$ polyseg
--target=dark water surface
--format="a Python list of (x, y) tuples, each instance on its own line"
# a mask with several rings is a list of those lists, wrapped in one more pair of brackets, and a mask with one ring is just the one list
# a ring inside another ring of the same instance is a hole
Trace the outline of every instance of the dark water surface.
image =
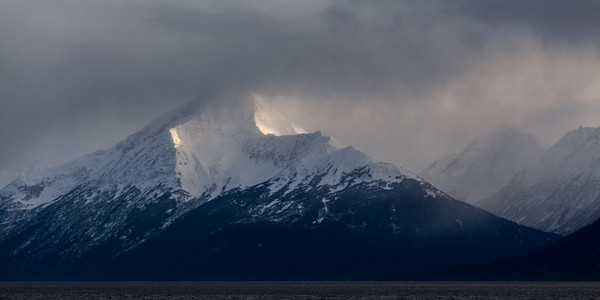
[(0, 299), (596, 299), (600, 299), (600, 283), (573, 283), (569, 282), (545, 283), (459, 283), (451, 282), (422, 283), (340, 282), (283, 282), (270, 283), (260, 282), (212, 283), (202, 282), (200, 283), (0, 283)]

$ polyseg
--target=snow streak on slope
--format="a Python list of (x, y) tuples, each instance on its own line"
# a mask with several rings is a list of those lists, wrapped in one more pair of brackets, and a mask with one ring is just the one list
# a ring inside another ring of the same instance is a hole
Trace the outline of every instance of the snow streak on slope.
[(510, 182), (495, 195), (478, 203), (478, 205), (498, 215), (535, 228), (561, 234), (568, 234), (600, 218), (600, 129), (581, 127), (568, 133), (545, 153), (543, 157), (530, 167), (516, 175)]
[(513, 128), (507, 128), (498, 131), (488, 137), (476, 140), (465, 148), (461, 153), (448, 156), (435, 162), (422, 172), (419, 175), (456, 199), (471, 203), (488, 197), (499, 190), (520, 170), (543, 155), (544, 150), (536, 141), (532, 135), (520, 132)]

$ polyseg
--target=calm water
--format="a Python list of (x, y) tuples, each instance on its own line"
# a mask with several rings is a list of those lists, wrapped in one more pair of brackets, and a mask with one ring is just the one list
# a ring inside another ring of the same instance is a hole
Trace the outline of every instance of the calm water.
[(394, 283), (334, 282), (264, 283), (259, 283), (0, 283), (0, 299), (498, 299), (600, 299), (600, 283), (445, 283)]

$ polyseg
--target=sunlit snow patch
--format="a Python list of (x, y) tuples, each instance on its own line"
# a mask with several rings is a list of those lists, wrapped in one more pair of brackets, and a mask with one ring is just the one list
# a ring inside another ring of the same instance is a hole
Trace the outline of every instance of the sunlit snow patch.
[(182, 145), (181, 140), (176, 129), (177, 128), (171, 128), (170, 131), (171, 136), (175, 147), (178, 147)]
[(276, 136), (287, 135), (292, 135), (306, 133), (306, 131), (300, 127), (290, 123), (283, 115), (269, 107), (261, 97), (255, 94), (251, 94), (253, 98), (255, 109), (254, 118), (256, 125), (263, 134), (272, 134)]

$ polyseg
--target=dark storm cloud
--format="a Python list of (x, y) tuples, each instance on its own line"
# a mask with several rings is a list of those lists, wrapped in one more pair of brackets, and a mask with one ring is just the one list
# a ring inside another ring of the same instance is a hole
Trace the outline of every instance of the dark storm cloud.
[(550, 42), (555, 42), (558, 38), (568, 42), (592, 42), (599, 46), (600, 37), (598, 33), (600, 26), (600, 2), (593, 0), (573, 0), (569, 1), (553, 0), (498, 1), (483, 0), (481, 1), (459, 1), (455, 2), (457, 13), (463, 13), (477, 18), (481, 21), (491, 25), (516, 24), (529, 26)]
[[(438, 156), (461, 147), (476, 135), (506, 123), (522, 126), (554, 139), (560, 130), (598, 117), (589, 112), (598, 103), (598, 50), (600, 30), (597, 1), (274, 1), (259, 1), (3, 1), (0, 7), (0, 168), (18, 168), (34, 164), (54, 164), (114, 144), (165, 111), (191, 99), (215, 98), (232, 91), (259, 93), (287, 112), (290, 118), (311, 130), (323, 130), (386, 160), (417, 169)], [(561, 107), (567, 107), (569, 117), (558, 124), (554, 121)], [(536, 110), (540, 105), (548, 108), (545, 113)]]
[(210, 69), (214, 84), (237, 86), (245, 83), (261, 89), (284, 90), (288, 88), (304, 88), (309, 91), (327, 92), (341, 97), (360, 94), (366, 96), (375, 91), (395, 95), (400, 88), (423, 89), (415, 86), (439, 83), (436, 78), (450, 75), (460, 68), (460, 59), (442, 61), (443, 57), (439, 58), (439, 49), (426, 49), (434, 41), (425, 41), (418, 37), (420, 32), (391, 27), (395, 21), (389, 19), (397, 16), (385, 14), (386, 10), (375, 6), (369, 15), (360, 15), (355, 12), (365, 7), (356, 8), (352, 5), (325, 6), (304, 24), (242, 10), (208, 12), (187, 8), (157, 7), (150, 9), (149, 21), (152, 25), (166, 29), (172, 34), (179, 33), (191, 40), (190, 44), (195, 46), (196, 53), (185, 53), (191, 57), (205, 56), (206, 69)]

